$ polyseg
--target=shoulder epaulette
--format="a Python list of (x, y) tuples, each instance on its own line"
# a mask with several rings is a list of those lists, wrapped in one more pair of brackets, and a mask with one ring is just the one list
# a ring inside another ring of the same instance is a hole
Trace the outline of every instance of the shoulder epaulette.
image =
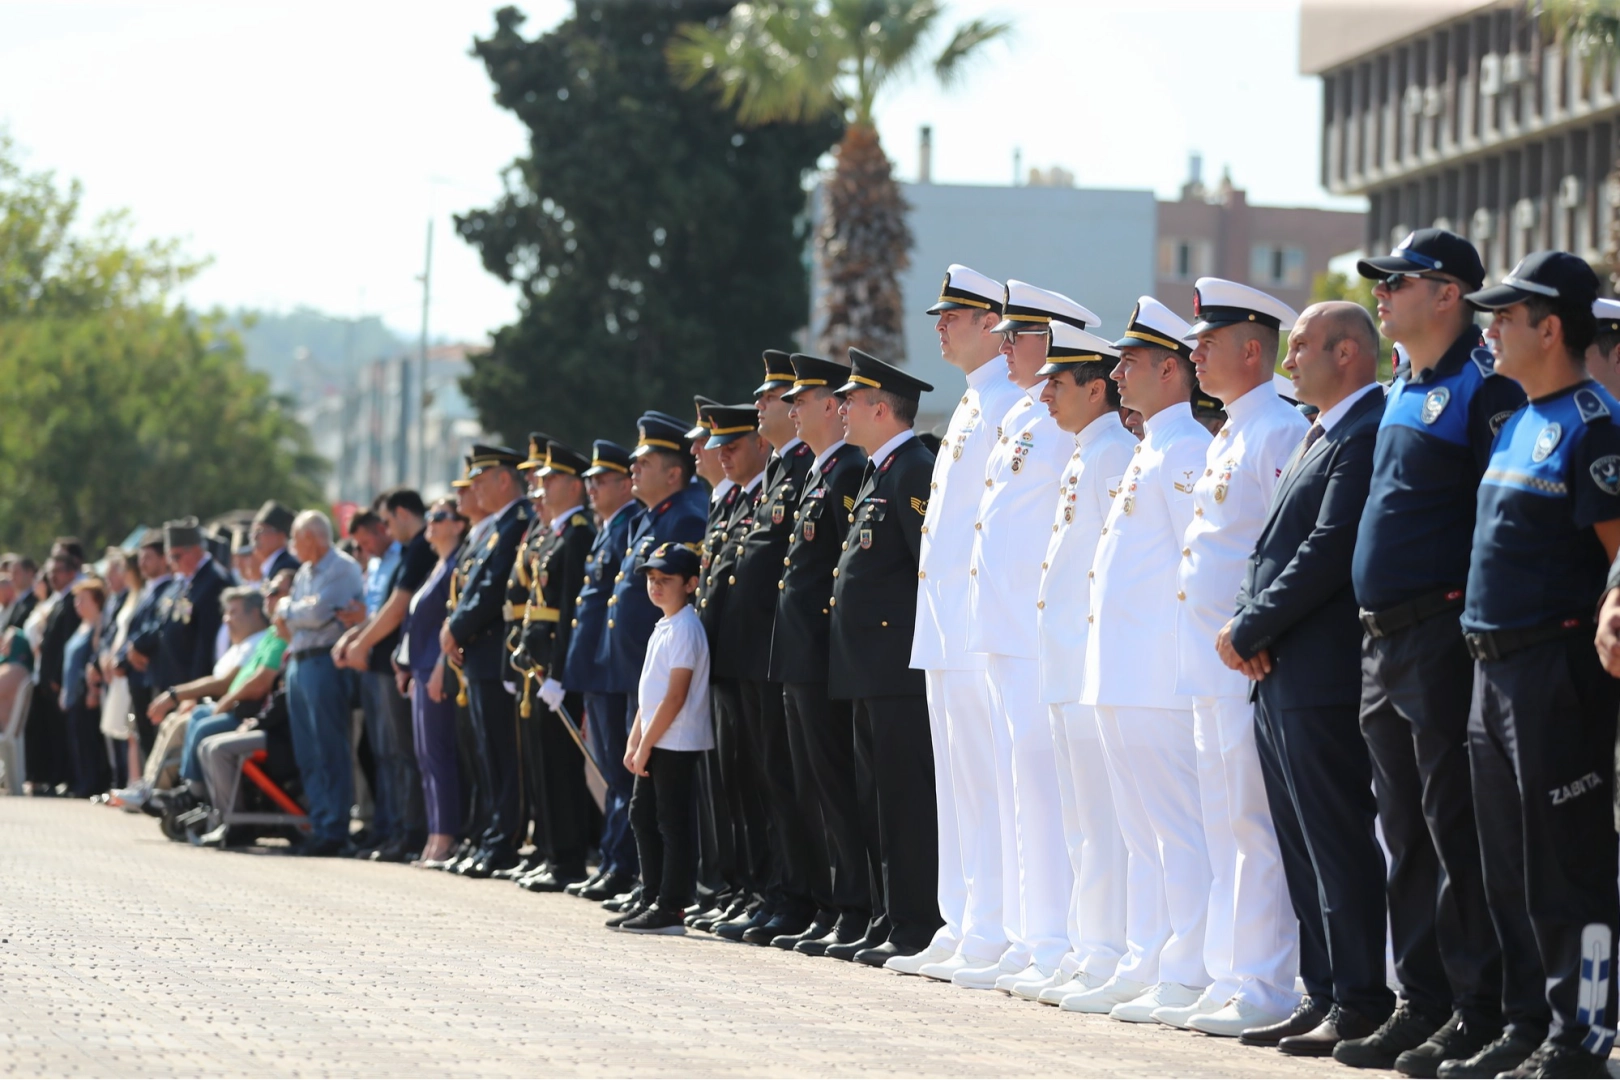
[(588, 526), (590, 523), (582, 513), (575, 513), (571, 518), (569, 524), (575, 527), (581, 527)]
[(1577, 389), (1574, 395), (1574, 399), (1581, 421), (1589, 425), (1601, 419), (1606, 420), (1611, 418), (1611, 412), (1598, 394), (1589, 388)]
[(1495, 364), (1494, 355), (1489, 348), (1481, 346), (1470, 351), (1470, 358), (1483, 376), (1489, 377), (1495, 374)]

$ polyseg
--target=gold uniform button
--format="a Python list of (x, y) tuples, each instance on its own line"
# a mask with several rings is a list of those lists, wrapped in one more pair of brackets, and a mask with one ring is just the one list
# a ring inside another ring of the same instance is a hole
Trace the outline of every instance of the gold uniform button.
[(1206, 469), (1205, 476), (1211, 476), (1212, 474), (1212, 469)]
[(1195, 507), (1195, 516), (1202, 516), (1203, 512), (1201, 507)]
[(732, 576), (728, 576), (728, 585), (735, 585), (736, 579), (734, 575), (730, 575)]
[(609, 606), (613, 606), (616, 602), (617, 597), (610, 597), (607, 602)]
[(855, 519), (854, 514), (850, 514), (846, 517), (849, 523), (853, 523)]
[(937, 482), (931, 482), (930, 487), (932, 489), (937, 489), (938, 485)]
[(827, 614), (829, 613), (827, 608), (824, 608), (822, 612), (823, 614)]
[(841, 550), (847, 551), (848, 545), (847, 541), (841, 544)]
[(832, 576), (836, 579), (839, 575), (839, 568), (835, 567), (832, 572)]
[(608, 619), (607, 625), (610, 629), (614, 627), (614, 620)]
[(918, 579), (926, 579), (926, 572), (920, 570), (918, 573)]
[(1105, 535), (1108, 533), (1108, 529), (1105, 525), (1101, 530), (1101, 535)]
[(779, 581), (778, 585), (779, 591), (785, 591), (785, 581)]
[(1049, 569), (1049, 562), (1042, 562), (1042, 569), (1044, 570)]
[(975, 530), (982, 530), (982, 522), (975, 522)]
[(708, 601), (707, 597), (700, 602), (700, 607), (706, 607), (709, 601)]
[(577, 618), (571, 620), (571, 627), (577, 628), (578, 624)]
[(836, 597), (829, 597), (829, 606), (836, 606)]
[(799, 520), (801, 515), (799, 511), (794, 511), (794, 519), (795, 521)]
[(921, 534), (927, 534), (928, 530), (927, 526), (921, 526)]
[(970, 568), (970, 576), (977, 576), (977, 568)]
[(1134, 447), (1133, 452), (1134, 453), (1138, 454), (1142, 452), (1142, 448), (1139, 443), (1138, 445)]
[(789, 557), (784, 557), (784, 565), (785, 567), (789, 566), (791, 561)]
[(886, 621), (882, 621), (881, 626), (885, 628), (890, 624)]
[(993, 480), (987, 478), (985, 482), (985, 487), (993, 487)]
[(1179, 601), (1186, 601), (1186, 595), (1184, 591), (1177, 591), (1177, 597)]
[(1094, 615), (1088, 614), (1087, 619), (1088, 623), (1094, 623)]
[(1190, 557), (1191, 553), (1190, 548), (1191, 547), (1182, 549), (1182, 555), (1185, 557)]
[(1044, 611), (1044, 600), (1039, 600), (1037, 603), (1037, 608)]
[(1088, 579), (1095, 579), (1095, 572), (1088, 569), (1088, 573), (1087, 575)]

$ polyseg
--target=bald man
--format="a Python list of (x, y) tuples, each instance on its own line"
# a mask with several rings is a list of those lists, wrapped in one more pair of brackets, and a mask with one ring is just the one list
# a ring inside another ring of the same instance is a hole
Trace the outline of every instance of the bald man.
[(1382, 857), (1375, 838), (1370, 756), (1359, 727), (1361, 625), (1351, 580), (1351, 561), (1369, 482), (1384, 396), (1376, 380), (1378, 334), (1365, 308), (1348, 302), (1313, 305), (1301, 315), (1290, 335), (1285, 365), (1299, 400), (1320, 410), (1297, 451), (1287, 460), (1238, 597), (1237, 613), (1217, 636), (1216, 649), (1227, 666), (1257, 680), (1256, 729), (1263, 774), (1293, 906), (1300, 923), (1301, 973), (1308, 995), (1286, 1021), (1242, 1032), (1242, 1041), (1302, 1056), (1326, 1056), (1340, 1039), (1365, 1033), (1340, 1019), (1348, 1016), (1376, 1026), (1394, 1007), (1384, 970), (1385, 905)]

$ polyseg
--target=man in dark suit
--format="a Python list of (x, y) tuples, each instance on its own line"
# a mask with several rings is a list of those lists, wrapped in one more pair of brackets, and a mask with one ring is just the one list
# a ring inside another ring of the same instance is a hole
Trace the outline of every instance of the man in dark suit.
[(521, 677), (513, 670), (504, 645), (506, 586), (520, 543), (533, 515), (517, 465), (523, 458), (510, 448), (475, 445), (468, 471), (473, 493), (481, 506), (489, 508), (494, 522), (472, 552), (463, 587), (441, 633), (441, 646), (447, 656), (459, 661), (466, 680), (477, 752), (479, 781), (489, 792), (490, 815), (476, 853), (456, 866), (467, 877), (484, 878), (515, 864), (520, 802), (515, 697), (505, 686)]
[(839, 388), (848, 439), (869, 454), (834, 577), (830, 608), (829, 699), (853, 702), (854, 760), (869, 871), (875, 884), (872, 919), (862, 940), (828, 946), (823, 955), (882, 967), (890, 957), (914, 955), (927, 947), (941, 922), (937, 899), (938, 854), (933, 755), (923, 671), (910, 668), (921, 539), (935, 456), (912, 432), (919, 396), (933, 387), (853, 347), (851, 379)]
[(16, 556), (8, 568), (11, 581), (16, 593), (16, 598), (5, 622), (0, 628), (12, 627), (21, 628), (39, 600), (33, 589), (37, 573), (37, 564), (26, 556)]
[(1350, 576), (1359, 520), (1366, 500), (1384, 395), (1376, 382), (1377, 333), (1365, 308), (1336, 301), (1307, 308), (1290, 334), (1286, 365), (1301, 401), (1318, 408), (1317, 418), (1280, 478), (1238, 598), (1237, 613), (1217, 636), (1216, 648), (1226, 665), (1255, 679), (1257, 745), (1293, 907), (1300, 922), (1301, 972), (1308, 993), (1290, 1019), (1242, 1033), (1243, 1043), (1273, 1046), (1294, 1055), (1327, 1056), (1342, 1038), (1363, 1035), (1390, 1014), (1394, 997), (1384, 981), (1384, 864), (1375, 838), (1370, 756), (1358, 725), (1361, 625)]
[(249, 534), (253, 549), (252, 557), (259, 564), (260, 580), (268, 581), (282, 570), (297, 571), (299, 564), (297, 559), (287, 548), (295, 513), (276, 500), (269, 500), (262, 505), (253, 518)]
[(65, 681), (64, 660), (67, 642), (81, 624), (69, 590), (82, 573), (82, 563), (71, 554), (56, 548), (43, 569), (55, 605), (45, 617), (41, 642), (38, 651), (37, 680), (38, 691), (31, 698), (31, 713), (25, 733), (27, 777), (33, 791), (49, 793), (72, 778), (70, 753), (66, 727), (67, 719), (59, 705), (61, 689)]
[(146, 659), (155, 697), (172, 686), (210, 676), (216, 661), (215, 648), (223, 617), (220, 596), (231, 583), (226, 569), (212, 558), (205, 545), (202, 530), (194, 517), (164, 523), (165, 554), (174, 581), (161, 603), (159, 617), (152, 627), (131, 642), (131, 651)]

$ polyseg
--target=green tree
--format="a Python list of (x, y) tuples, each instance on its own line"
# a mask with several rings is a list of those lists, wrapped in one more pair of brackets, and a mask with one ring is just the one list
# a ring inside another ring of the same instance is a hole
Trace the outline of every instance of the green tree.
[[(912, 239), (905, 217), (907, 209), (880, 143), (873, 116), (878, 95), (913, 72), (941, 28), (946, 5), (937, 0), (782, 0), (737, 5), (726, 20), (688, 23), (668, 48), (670, 64), (684, 86), (717, 85), (723, 103), (748, 125), (836, 116), (847, 122), (824, 193), (815, 253), (825, 292), (819, 317), (822, 330), (817, 346), (824, 355), (842, 357), (847, 346), (859, 346), (888, 359), (904, 360), (904, 319), (897, 275), (908, 266)], [(956, 82), (985, 45), (1009, 32), (1009, 24), (976, 19), (958, 25), (932, 59), (932, 70), (943, 84)]]
[[(1353, 278), (1345, 274), (1331, 271), (1315, 276), (1309, 301), (1314, 304), (1325, 301), (1346, 300), (1362, 305), (1377, 321), (1376, 302), (1372, 292), (1373, 282), (1358, 275)], [(1392, 377), (1393, 343), (1381, 335), (1378, 340), (1380, 353), (1378, 378), (1385, 381)], [(1282, 345), (1286, 351), (1286, 340)]]
[(0, 132), (0, 388), (0, 547), (42, 552), (53, 535), (72, 532), (95, 546), (122, 539), (133, 526), (186, 514), (208, 516), (275, 496), (302, 506), (318, 503), (321, 462), (311, 452), (307, 433), (269, 393), (266, 377), (246, 371), (239, 339), (220, 330), (220, 316), (196, 316), (174, 301), (171, 292), (201, 269), (169, 241), (137, 246), (128, 241), (129, 217), (119, 212), (81, 227), (80, 185), (23, 170), (14, 144)]
[[(1620, 60), (1620, 0), (1544, 0), (1535, 6), (1527, 5), (1533, 11), (1540, 8), (1543, 32), (1550, 40), (1570, 42), (1576, 52), (1610, 72)], [(1616, 144), (1610, 147), (1610, 157), (1613, 162), (1603, 197), (1609, 202), (1611, 214), (1600, 273), (1607, 273), (1611, 288), (1620, 288), (1620, 136), (1616, 136)], [(1539, 67), (1541, 49), (1532, 49), (1532, 62)]]
[(585, 450), (592, 438), (631, 439), (637, 414), (652, 406), (687, 416), (693, 392), (743, 401), (761, 377), (760, 350), (790, 345), (808, 310), (804, 176), (840, 130), (833, 119), (746, 128), (716, 106), (712, 92), (675, 87), (662, 48), (683, 19), (723, 16), (730, 4), (700, 0), (649, 0), (639, 3), (578, 0), (572, 17), (535, 39), (520, 34), (524, 17), (512, 7), (497, 12), (495, 31), (473, 45), (494, 83), (496, 103), (513, 111), (529, 130), (529, 153), (507, 169), (505, 195), (493, 206), (456, 217), (459, 234), (478, 250), (487, 269), (519, 288), (520, 320), (496, 333), (491, 351), (474, 358), (463, 388), (486, 426), (517, 446), (536, 427)]

